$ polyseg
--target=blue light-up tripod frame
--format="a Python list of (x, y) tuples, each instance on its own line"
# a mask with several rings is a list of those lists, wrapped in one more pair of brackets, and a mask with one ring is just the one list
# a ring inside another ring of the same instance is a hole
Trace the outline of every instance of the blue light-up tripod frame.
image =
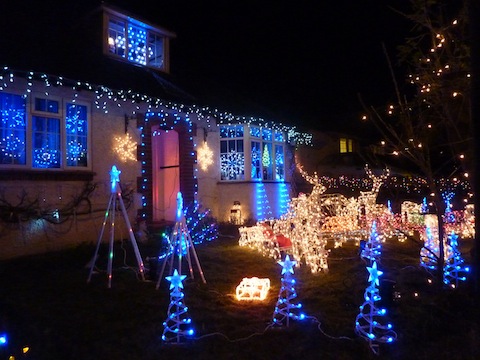
[[(169, 238), (169, 244), (167, 252), (163, 257), (162, 265), (158, 275), (156, 286), (156, 290), (159, 288), (167, 263), (169, 263), (169, 275), (172, 276), (174, 267), (180, 275), (182, 274), (182, 269), (183, 255), (185, 254), (191, 278), (194, 278), (193, 268), (191, 258), (191, 253), (192, 253), (198, 269), (198, 271), (203, 282), (206, 283), (206, 281), (197, 255), (194, 246), (189, 230), (187, 226), (185, 216), (183, 210), (183, 200), (181, 192), (178, 192), (177, 197), (177, 207), (176, 222), (172, 232)], [(175, 261), (177, 264), (176, 268), (174, 265)]]
[(110, 234), (108, 258), (107, 268), (108, 282), (108, 288), (111, 288), (113, 256), (114, 252), (114, 241), (115, 219), (117, 204), (118, 201), (126, 224), (128, 228), (129, 235), (138, 265), (140, 275), (143, 281), (145, 281), (144, 272), (144, 265), (134, 234), (122, 197), (122, 194), (119, 183), (119, 176), (121, 172), (113, 165), (110, 173), (111, 177), (111, 193), (107, 209), (105, 215), (102, 227), (97, 243), (93, 259), (91, 265), (87, 282), (88, 284), (90, 282), (98, 255), (99, 250), (107, 223), (110, 218)]

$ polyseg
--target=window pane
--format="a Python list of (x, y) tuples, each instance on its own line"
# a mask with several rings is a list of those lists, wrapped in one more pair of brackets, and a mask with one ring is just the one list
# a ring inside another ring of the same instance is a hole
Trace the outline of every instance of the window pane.
[(11, 164), (26, 165), (26, 109), (25, 100), (22, 96), (5, 93), (0, 93), (0, 164)]
[(69, 103), (68, 102), (66, 110), (66, 120), (65, 118), (67, 148), (66, 149), (66, 154), (67, 166), (86, 167), (88, 164), (87, 160), (88, 146), (88, 127), (87, 106)]
[(262, 139), (266, 141), (271, 141), (272, 139), (272, 130), (270, 129), (262, 129)]
[(109, 23), (108, 36), (108, 44), (109, 52), (118, 56), (125, 57), (126, 42), (126, 38), (125, 33), (126, 26), (125, 22), (116, 20), (110, 19)]
[(261, 170), (261, 146), (260, 142), (255, 141), (251, 141), (251, 176), (252, 180), (260, 180), (262, 179)]
[(146, 30), (140, 27), (129, 24), (128, 27), (128, 60), (142, 65), (146, 65), (147, 53), (147, 34)]
[(236, 125), (235, 128), (235, 137), (243, 137), (244, 135), (244, 126), (242, 125)]
[(262, 161), (263, 173), (263, 179), (266, 180), (273, 180), (273, 171), (272, 150), (272, 144), (270, 143), (263, 143)]
[(163, 68), (164, 64), (164, 54), (163, 37), (151, 32), (150, 31), (148, 39), (148, 65), (153, 66), (159, 68)]
[(243, 140), (222, 140), (220, 144), (221, 152), (220, 154), (221, 180), (244, 180), (244, 164), (245, 162), (243, 148)]
[(278, 180), (284, 180), (284, 153), (283, 146), (281, 145), (275, 145), (275, 179)]
[(274, 140), (277, 142), (284, 142), (285, 140), (284, 133), (280, 131), (275, 131), (275, 136)]
[(61, 164), (60, 128), (60, 119), (56, 118), (50, 118), (33, 116), (32, 121), (33, 125), (32, 130), (32, 166), (35, 168), (59, 168)]
[(251, 137), (260, 138), (261, 132), (260, 133), (260, 128), (255, 126), (251, 126), (253, 127), (250, 127), (250, 135)]
[(41, 98), (35, 98), (35, 109), (36, 111), (40, 111), (58, 114), (59, 110), (59, 102), (54, 100), (50, 100)]
[(221, 125), (220, 128), (220, 137), (223, 138), (243, 138), (244, 134), (244, 126), (242, 125)]
[(347, 142), (345, 138), (340, 138), (340, 153), (346, 153), (347, 151)]

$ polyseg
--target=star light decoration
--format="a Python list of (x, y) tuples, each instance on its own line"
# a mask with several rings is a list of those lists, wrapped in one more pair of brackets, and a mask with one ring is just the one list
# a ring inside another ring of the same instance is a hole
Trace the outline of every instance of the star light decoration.
[(200, 167), (203, 171), (207, 171), (209, 167), (213, 164), (213, 152), (209, 147), (206, 141), (201, 146), (197, 148), (197, 161)]
[(381, 299), (377, 286), (379, 286), (379, 277), (384, 273), (378, 269), (376, 261), (373, 261), (373, 264), (369, 267), (367, 267), (369, 274), (368, 280), (370, 284), (366, 289), (364, 295), (365, 302), (359, 307), (360, 311), (356, 318), (355, 327), (355, 332), (360, 336), (367, 340), (372, 351), (377, 355), (379, 354), (379, 345), (382, 343), (391, 343), (396, 340), (397, 334), (393, 331), (393, 327), (391, 323), (383, 324), (381, 320), (386, 314), (386, 308), (379, 308), (374, 304)]
[(301, 303), (296, 304), (291, 302), (297, 297), (295, 286), (296, 281), (292, 276), (294, 273), (294, 267), (298, 262), (291, 260), (288, 254), (287, 254), (284, 261), (280, 261), (278, 262), (282, 267), (281, 287), (279, 293), (273, 316), (273, 326), (284, 326), (288, 327), (290, 318), (297, 320), (302, 320), (306, 318), (305, 314), (298, 312), (302, 307)]
[(162, 336), (162, 340), (166, 342), (173, 342), (180, 343), (181, 341), (194, 335), (194, 330), (191, 326), (192, 321), (187, 315), (188, 308), (183, 301), (184, 295), (182, 290), (183, 288), (183, 281), (186, 277), (186, 275), (182, 275), (178, 273), (177, 269), (175, 269), (173, 275), (165, 277), (170, 283), (170, 302), (167, 313), (167, 319), (163, 322), (164, 330)]
[(121, 161), (126, 162), (130, 160), (135, 162), (137, 159), (136, 154), (137, 144), (128, 133), (123, 136), (118, 136), (114, 138), (114, 144), (113, 148), (114, 152), (118, 155)]
[(221, 171), (224, 178), (230, 180), (237, 179), (242, 176), (243, 176), (245, 168), (245, 161), (244, 154), (233, 150), (227, 153), (222, 153), (220, 156), (221, 167)]

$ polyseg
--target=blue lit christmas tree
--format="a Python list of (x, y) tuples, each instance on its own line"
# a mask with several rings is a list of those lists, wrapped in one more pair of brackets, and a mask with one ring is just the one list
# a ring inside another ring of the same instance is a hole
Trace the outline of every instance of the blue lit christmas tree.
[(194, 244), (199, 244), (205, 242), (209, 242), (218, 239), (218, 225), (214, 218), (209, 214), (211, 213), (209, 209), (202, 209), (201, 205), (195, 200), (191, 205), (185, 208), (184, 212), (185, 216), (186, 224), (189, 230)]
[(365, 302), (360, 307), (360, 313), (356, 316), (355, 331), (359, 336), (365, 338), (368, 342), (370, 347), (374, 353), (378, 355), (379, 351), (379, 347), (381, 343), (392, 343), (396, 338), (396, 333), (392, 330), (393, 326), (389, 323), (385, 324), (382, 320), (386, 314), (386, 309), (377, 307), (375, 303), (381, 299), (378, 288), (379, 284), (379, 277), (384, 273), (377, 269), (377, 264), (374, 260), (372, 267), (367, 267), (369, 274), (369, 285), (366, 289), (364, 295)]
[(170, 283), (170, 302), (167, 313), (167, 319), (163, 322), (164, 330), (162, 336), (162, 340), (166, 342), (174, 342), (179, 343), (187, 338), (194, 336), (194, 331), (191, 325), (191, 318), (189, 318), (187, 314), (188, 308), (183, 301), (184, 295), (182, 282), (186, 277), (186, 275), (180, 275), (176, 268), (172, 276), (167, 276), (166, 278)]
[(453, 288), (458, 287), (458, 281), (466, 281), (466, 274), (469, 273), (469, 267), (464, 265), (464, 261), (458, 248), (458, 236), (453, 232), (448, 236), (449, 244), (446, 248), (446, 257), (444, 269), (444, 283), (449, 286)]
[(426, 239), (422, 248), (420, 252), (420, 265), (428, 270), (435, 270), (437, 266), (437, 261), (439, 254), (439, 250), (438, 237), (439, 236), (435, 237), (430, 227), (426, 226), (425, 230), (426, 234)]
[(280, 326), (289, 326), (289, 322), (290, 318), (297, 320), (302, 320), (306, 317), (303, 313), (299, 313), (299, 309), (303, 306), (299, 303), (296, 304), (291, 302), (297, 297), (295, 286), (296, 281), (293, 277), (294, 272), (293, 268), (296, 264), (296, 261), (291, 261), (289, 255), (286, 255), (285, 260), (277, 262), (282, 266), (282, 271), (281, 286), (278, 299), (275, 308), (273, 316), (273, 325)]
[(428, 213), (428, 206), (426, 198), (424, 197), (422, 201), (421, 208), (420, 212), (423, 214), (424, 214)]
[(376, 223), (377, 222), (373, 221), (369, 238), (365, 246), (362, 250), (360, 255), (363, 259), (367, 259), (371, 261), (378, 261), (381, 253), (381, 245), (380, 236), (377, 231)]

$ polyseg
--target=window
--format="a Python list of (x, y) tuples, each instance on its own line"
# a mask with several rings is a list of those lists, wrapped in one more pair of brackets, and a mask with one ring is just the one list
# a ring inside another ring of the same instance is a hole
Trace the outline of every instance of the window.
[(88, 168), (88, 126), (89, 108), (85, 105), (66, 102), (63, 108), (61, 99), (56, 99), (33, 96), (32, 100), (31, 113), (26, 111), (29, 98), (18, 95), (0, 92), (0, 164), (16, 165), (40, 169)]
[[(32, 117), (32, 166), (35, 168), (59, 168), (61, 165), (61, 156), (60, 125), (59, 102), (57, 101), (39, 98), (35, 98), (34, 103), (34, 115)], [(44, 112), (46, 116), (35, 115)]]
[[(285, 179), (284, 161), (285, 143), (285, 136), (283, 132), (267, 128), (261, 128), (257, 126), (249, 126), (249, 131), (245, 132), (245, 125), (220, 125), (220, 150), (221, 180), (284, 181)], [(245, 173), (245, 165), (249, 165), (249, 174)], [(244, 151), (244, 140), (248, 146)]]
[(0, 164), (21, 165), (26, 165), (26, 126), (27, 122), (26, 107), (26, 102), (24, 97), (19, 95), (4, 93), (0, 92)]
[(87, 106), (73, 103), (67, 103), (66, 106), (65, 127), (66, 131), (66, 162), (68, 167), (87, 167), (88, 133), (87, 134), (88, 114), (88, 110)]
[(220, 127), (220, 135), (221, 139), (220, 144), (220, 156), (221, 180), (245, 180), (245, 156), (243, 147), (244, 125), (229, 125)]
[(166, 36), (159, 30), (154, 29), (150, 26), (134, 19), (128, 18), (123, 19), (109, 14), (107, 16), (107, 53), (111, 55), (139, 65), (147, 66), (159, 69), (166, 70), (165, 57), (166, 59)]
[(353, 152), (353, 140), (351, 139), (344, 138), (340, 138), (340, 153), (349, 153)]

